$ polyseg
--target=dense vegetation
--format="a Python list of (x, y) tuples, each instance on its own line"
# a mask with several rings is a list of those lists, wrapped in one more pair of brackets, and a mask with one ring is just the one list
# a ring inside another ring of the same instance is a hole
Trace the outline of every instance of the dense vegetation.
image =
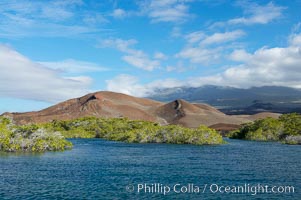
[(296, 113), (292, 113), (290, 114), (286, 114), (282, 115), (277, 119), (269, 118), (257, 120), (254, 122), (245, 124), (239, 129), (230, 133), (229, 136), (230, 138), (241, 139), (251, 140), (264, 141), (281, 141), (288, 144), (301, 144), (301, 115)]
[(69, 141), (65, 140), (63, 136), (58, 132), (54, 132), (46, 129), (40, 126), (34, 125), (30, 125), (18, 126), (14, 125), (10, 119), (4, 117), (0, 117), (0, 151), (15, 152), (20, 152), (18, 151), (27, 152), (35, 152), (54, 151), (58, 151), (67, 149), (72, 147), (72, 145)]
[(186, 128), (175, 125), (161, 126), (156, 123), (143, 121), (131, 120), (124, 118), (113, 118), (109, 119), (92, 117), (87, 117), (78, 119), (65, 121), (57, 121), (55, 120), (43, 126), (50, 130), (61, 132), (66, 138), (101, 138), (110, 140), (139, 143), (163, 143), (186, 144), (194, 144), (198, 145), (207, 144), (219, 144), (223, 143), (222, 137), (214, 130), (204, 126), (201, 126), (195, 129)]
[(190, 129), (175, 125), (161, 126), (159, 124), (145, 121), (136, 121), (123, 118), (113, 118), (109, 119), (92, 117), (86, 117), (73, 120), (62, 121), (54, 120), (52, 122), (43, 124), (35, 124), (20, 126), (13, 125), (10, 119), (2, 117), (0, 120), (0, 151), (7, 151), (11, 152), (20, 151), (41, 152), (48, 151), (63, 150), (72, 146), (72, 144), (63, 138), (101, 138), (110, 140), (139, 143), (163, 143), (186, 144), (194, 144), (198, 145), (207, 144), (220, 144), (224, 142), (221, 136), (214, 130), (204, 126), (201, 126), (195, 129)]
[[(5, 117), (0, 117), (0, 151), (5, 151), (14, 152), (18, 151), (35, 152), (54, 151), (67, 149), (72, 147), (72, 144), (64, 138), (101, 138), (110, 140), (139, 143), (163, 143), (186, 144), (194, 144), (198, 145), (209, 144), (220, 144), (224, 143), (222, 137), (214, 130), (204, 126), (193, 129), (175, 125), (161, 126), (159, 124), (145, 121), (130, 120), (126, 118), (113, 118), (109, 119), (105, 118), (87, 117), (71, 120), (62, 121), (54, 120), (50, 123), (25, 125), (21, 126), (14, 125), (10, 119)], [(294, 113), (292, 114), (284, 114), (278, 119), (269, 118), (258, 120), (254, 122), (245, 124), (239, 129), (230, 133), (229, 138), (263, 141), (281, 141), (288, 144), (301, 144), (301, 115)]]

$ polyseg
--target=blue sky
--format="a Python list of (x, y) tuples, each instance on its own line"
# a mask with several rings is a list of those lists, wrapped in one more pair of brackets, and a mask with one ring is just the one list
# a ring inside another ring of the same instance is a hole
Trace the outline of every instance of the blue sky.
[(24, 111), (37, 110), (67, 99), (78, 97), (87, 93), (102, 90), (116, 91), (136, 96), (146, 96), (153, 93), (158, 88), (168, 88), (186, 86), (196, 87), (204, 85), (215, 85), (247, 88), (255, 86), (274, 85), (301, 88), (301, 0), (247, 1), (205, 0), (109, 0), (105, 1), (87, 0), (52, 1), (22, 0), (1, 0), (0, 5), (0, 113), (8, 111)]

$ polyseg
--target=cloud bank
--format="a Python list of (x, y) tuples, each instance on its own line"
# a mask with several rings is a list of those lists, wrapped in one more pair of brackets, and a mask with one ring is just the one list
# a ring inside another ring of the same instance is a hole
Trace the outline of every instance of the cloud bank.
[(40, 63), (32, 61), (23, 55), (11, 48), (0, 44), (0, 97), (8, 97), (43, 101), (50, 102), (57, 102), (85, 94), (90, 91), (88, 89), (92, 81), (90, 77), (85, 76), (63, 77), (58, 70), (48, 68)]
[[(144, 85), (140, 84), (138, 78), (136, 77), (126, 75), (118, 76), (111, 80), (107, 80), (107, 89), (118, 92), (123, 92), (127, 94), (141, 97), (152, 94), (159, 88), (168, 88), (188, 86), (189, 87), (198, 87), (204, 85), (209, 85), (230, 86), (240, 88), (247, 88), (257, 86), (285, 86), (297, 88), (301, 88), (301, 69), (300, 65), (301, 61), (301, 34), (292, 34), (289, 38), (287, 47), (263, 47), (257, 50), (252, 53), (248, 53), (245, 49), (234, 50), (230, 55), (228, 59), (238, 62), (238, 64), (230, 67), (220, 73), (209, 76), (191, 77), (185, 80), (169, 79), (157, 80)], [(120, 86), (122, 83), (122, 89)]]

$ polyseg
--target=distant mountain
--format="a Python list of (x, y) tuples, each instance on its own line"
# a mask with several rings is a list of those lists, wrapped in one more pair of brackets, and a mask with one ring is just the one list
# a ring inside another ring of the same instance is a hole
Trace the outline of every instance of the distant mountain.
[(180, 98), (191, 102), (202, 103), (206, 103), (219, 109), (228, 114), (252, 114), (265, 111), (282, 113), (293, 112), (297, 112), (301, 113), (301, 90), (287, 87), (274, 86), (254, 87), (247, 89), (246, 89), (208, 85), (194, 88), (190, 87), (182, 87), (167, 89), (162, 89), (155, 91), (156, 95), (150, 96), (148, 98), (160, 101), (168, 102), (176, 98)]
[(229, 116), (210, 106), (209, 105), (196, 103), (192, 104), (184, 100), (178, 99), (165, 103), (144, 98), (138, 98), (123, 94), (105, 91), (88, 94), (82, 97), (68, 100), (40, 111), (35, 112), (17, 113), (4, 113), (3, 115), (13, 118), (14, 122), (21, 125), (24, 124), (49, 122), (53, 120), (66, 120), (75, 119), (80, 117), (91, 116), (111, 118), (125, 117), (136, 120), (143, 120), (155, 122), (162, 124), (179, 124), (188, 127), (197, 127), (201, 125), (213, 126), (217, 129), (232, 129), (243, 123), (252, 121), (259, 118), (263, 118), (268, 116), (277, 117), (280, 115), (273, 113), (262, 113), (257, 115)]

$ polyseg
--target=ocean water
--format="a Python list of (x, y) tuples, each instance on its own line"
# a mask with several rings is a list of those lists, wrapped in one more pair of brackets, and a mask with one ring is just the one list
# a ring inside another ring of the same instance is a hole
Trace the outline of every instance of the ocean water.
[[(0, 199), (111, 199), (270, 199), (301, 199), (301, 146), (291, 146), (273, 142), (269, 143), (234, 140), (226, 140), (230, 143), (225, 145), (213, 146), (178, 145), (166, 144), (131, 144), (94, 139), (72, 139), (74, 149), (63, 152), (50, 152), (43, 154), (14, 154), (0, 153)], [(294, 190), (290, 192), (284, 186), (293, 186)], [(260, 190), (260, 186), (267, 187), (266, 191)]]

